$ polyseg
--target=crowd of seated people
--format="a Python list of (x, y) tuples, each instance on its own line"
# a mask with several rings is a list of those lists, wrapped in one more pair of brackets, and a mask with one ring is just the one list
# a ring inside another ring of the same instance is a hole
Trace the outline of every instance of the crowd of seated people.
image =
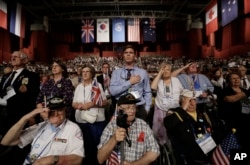
[[(23, 146), (22, 131), (19, 137), (15, 137), (14, 142), (5, 139), (12, 136), (11, 129), (18, 128), (27, 129), (31, 126), (43, 122), (52, 123), (53, 118), (49, 118), (42, 112), (42, 108), (47, 108), (48, 103), (51, 98), (62, 98), (64, 106), (68, 107), (67, 115), (63, 120), (69, 120), (76, 124), (76, 129), (81, 131), (82, 135), (79, 135), (83, 149), (78, 155), (70, 156), (70, 158), (76, 158), (75, 164), (97, 165), (109, 159), (106, 154), (98, 163), (98, 145), (102, 137), (112, 138), (110, 144), (114, 140), (108, 131), (103, 132), (106, 126), (116, 118), (106, 112), (108, 107), (113, 108), (111, 112), (116, 116), (119, 108), (117, 101), (125, 95), (130, 94), (137, 100), (132, 102), (136, 107), (135, 118), (149, 124), (152, 130), (152, 134), (159, 146), (166, 145), (173, 149), (176, 162), (186, 164), (212, 164), (211, 156), (216, 147), (232, 129), (236, 130), (235, 134), (242, 148), (246, 150), (250, 147), (248, 143), (249, 137), (244, 134), (249, 131), (248, 125), (250, 120), (250, 97), (248, 72), (250, 61), (247, 57), (242, 58), (236, 57), (227, 60), (210, 58), (197, 60), (183, 58), (181, 59), (163, 58), (155, 59), (153, 64), (149, 57), (137, 58), (135, 49), (129, 45), (123, 50), (123, 59), (119, 58), (84, 57), (78, 56), (74, 59), (67, 61), (57, 58), (53, 59), (53, 64), (28, 64), (25, 54), (19, 51), (12, 54), (11, 66), (6, 65), (10, 71), (2, 76), (0, 86), (3, 94), (0, 99), (1, 119), (7, 122), (4, 116), (8, 115), (12, 119), (16, 118), (11, 124), (21, 124), (22, 126), (11, 128), (10, 123), (0, 135), (1, 144), (0, 151), (0, 161), (8, 159), (12, 155), (23, 151), (13, 146)], [(50, 152), (45, 144), (46, 154), (37, 155), (31, 163), (47, 161), (55, 164), (64, 160), (66, 153), (56, 152), (49, 156)], [(131, 129), (136, 129), (131, 122), (124, 134), (120, 133), (114, 137), (120, 141), (127, 139), (121, 136), (134, 136), (131, 145), (141, 143), (141, 138), (145, 136), (142, 132), (134, 132), (130, 135)], [(22, 116), (15, 116), (15, 112), (9, 115), (6, 109), (11, 100), (11, 106), (21, 101), (12, 99), (17, 96), (32, 106), (21, 106), (17, 108)], [(209, 134), (214, 145), (208, 151), (204, 152), (204, 148), (200, 147), (196, 140)], [(54, 143), (71, 143), (72, 139), (56, 138), (58, 125), (51, 127), (51, 132), (55, 131), (55, 138), (47, 144), (53, 146)], [(109, 81), (105, 81), (105, 85), (99, 79), (103, 70), (103, 66), (108, 66)], [(3, 92), (4, 87), (11, 75), (16, 69), (20, 75), (16, 75), (9, 86), (11, 93), (7, 91)], [(148, 160), (143, 156), (139, 157), (131, 149), (131, 153), (137, 160), (157, 163), (156, 159)], [(25, 161), (26, 156), (20, 153), (19, 158), (10, 163), (18, 164)], [(26, 154), (35, 147), (36, 142), (32, 142), (25, 150)], [(56, 110), (55, 116), (60, 116), (61, 110)], [(23, 70), (28, 73), (20, 77)], [(158, 153), (160, 148), (155, 148), (154, 152)], [(15, 68), (20, 63), (21, 69)], [(102, 139), (102, 142), (107, 142), (107, 139)], [(40, 87), (38, 82), (40, 73)], [(106, 143), (100, 145), (107, 147)], [(146, 70), (154, 67), (154, 70)], [(58, 126), (63, 127), (62, 122)], [(196, 152), (190, 156), (190, 152)], [(14, 87), (15, 83), (20, 85)], [(128, 164), (128, 160), (123, 160)], [(36, 86), (31, 82), (35, 82)], [(155, 91), (155, 95), (151, 94)]]

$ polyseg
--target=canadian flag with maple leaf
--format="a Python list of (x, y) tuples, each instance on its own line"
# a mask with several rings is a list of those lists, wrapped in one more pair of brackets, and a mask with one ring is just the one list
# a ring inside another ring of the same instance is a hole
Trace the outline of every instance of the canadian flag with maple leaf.
[(206, 33), (207, 37), (210, 33), (216, 32), (214, 31), (218, 30), (218, 19), (217, 15), (218, 17), (217, 5), (217, 1), (215, 0), (213, 0), (208, 6), (206, 10)]

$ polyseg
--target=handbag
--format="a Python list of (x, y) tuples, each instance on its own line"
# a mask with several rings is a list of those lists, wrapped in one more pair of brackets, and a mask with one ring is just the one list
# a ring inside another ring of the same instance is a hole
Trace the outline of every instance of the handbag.
[(81, 118), (86, 121), (90, 123), (94, 123), (96, 121), (98, 113), (97, 115), (97, 112), (95, 112), (87, 110), (88, 111), (81, 111)]

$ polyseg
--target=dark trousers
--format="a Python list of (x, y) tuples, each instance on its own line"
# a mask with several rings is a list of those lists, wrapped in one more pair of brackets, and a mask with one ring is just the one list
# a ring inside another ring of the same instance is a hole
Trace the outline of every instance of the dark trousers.
[(84, 160), (83, 161), (83, 165), (99, 165), (98, 161), (97, 160), (97, 145), (99, 144), (101, 135), (105, 127), (106, 123), (105, 121), (101, 122), (96, 122), (92, 124), (90, 123), (78, 123), (83, 133), (84, 142), (85, 156)]
[(138, 105), (137, 108), (136, 113), (136, 117), (141, 119), (147, 122), (148, 122), (148, 115), (146, 110), (145, 109), (145, 105)]

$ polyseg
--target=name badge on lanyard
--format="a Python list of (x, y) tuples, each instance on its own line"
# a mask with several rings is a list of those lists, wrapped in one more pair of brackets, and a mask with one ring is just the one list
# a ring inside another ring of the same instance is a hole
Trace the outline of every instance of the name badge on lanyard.
[(140, 97), (140, 95), (138, 91), (136, 90), (128, 92), (133, 95), (135, 98), (135, 99), (139, 99)]
[(250, 105), (246, 103), (242, 102), (242, 108), (241, 113), (246, 114), (250, 114)]
[(204, 153), (205, 154), (206, 154), (216, 147), (216, 144), (213, 139), (209, 133), (205, 133), (207, 134), (202, 134), (204, 135), (196, 139), (196, 142), (200, 147)]

